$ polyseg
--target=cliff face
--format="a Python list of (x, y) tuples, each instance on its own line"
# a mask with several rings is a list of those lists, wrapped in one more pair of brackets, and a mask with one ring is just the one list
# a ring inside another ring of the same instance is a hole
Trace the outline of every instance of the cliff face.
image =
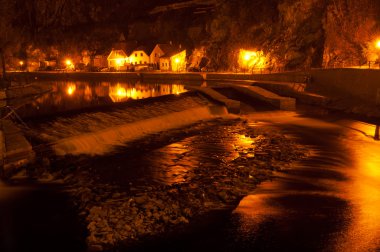
[(232, 68), (227, 62), (234, 62), (234, 51), (239, 47), (261, 50), (267, 55), (268, 67), (283, 69), (296, 69), (313, 67), (355, 65), (364, 64), (368, 60), (376, 60), (379, 54), (374, 44), (380, 34), (378, 17), (380, 2), (373, 0), (366, 0), (360, 1), (348, 0), (271, 0), (269, 1), (257, 1), (250, 3), (252, 1), (225, 2), (215, 16), (210, 30), (209, 49), (211, 59), (227, 59), (214, 61), (217, 68)]
[(376, 48), (376, 42), (380, 37), (379, 21), (380, 7), (380, 2), (375, 0), (363, 0), (359, 1), (351, 0), (340, 0), (338, 1), (332, 1), (327, 7), (324, 24), (324, 28), (326, 40), (324, 46), (325, 48), (323, 57), (325, 66), (340, 65), (354, 65), (365, 64), (366, 60), (374, 61), (379, 58), (379, 48)]
[(41, 47), (54, 46), (67, 53), (79, 52), (86, 48), (93, 50), (109, 47), (119, 36), (122, 31), (129, 39), (137, 40), (141, 43), (175, 41), (191, 48), (205, 48), (212, 68), (220, 70), (236, 70), (240, 49), (262, 52), (265, 57), (265, 66), (274, 69), (299, 69), (313, 67), (362, 64), (369, 60), (377, 60), (379, 53), (374, 41), (380, 36), (379, 17), (380, 2), (376, 0), (243, 0), (236, 1), (218, 0), (201, 1), (197, 0), (187, 1), (172, 0), (146, 1), (130, 0), (132, 1), (110, 0), (106, 5), (103, 1), (77, 0), (29, 0), (25, 5), (23, 0), (0, 0), (4, 9), (0, 26), (7, 38), (0, 38), (0, 47), (11, 44), (13, 55), (17, 55), (28, 46)]
[(364, 64), (369, 60), (375, 61), (379, 56), (379, 51), (375, 46), (375, 42), (380, 36), (379, 18), (380, 1), (374, 0), (255, 0), (225, 1), (221, 0), (215, 2), (215, 12), (208, 13), (208, 19), (204, 26), (203, 37), (192, 39), (193, 45), (205, 45), (211, 62), (212, 68), (232, 70), (240, 66), (236, 65), (239, 49), (263, 51), (267, 62), (266, 67), (286, 70), (319, 67), (343, 66)]

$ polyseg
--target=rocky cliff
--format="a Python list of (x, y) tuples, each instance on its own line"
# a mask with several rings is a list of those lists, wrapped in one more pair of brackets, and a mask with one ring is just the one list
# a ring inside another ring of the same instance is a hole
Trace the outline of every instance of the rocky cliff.
[(154, 42), (167, 42), (171, 41), (183, 44), (190, 48), (205, 48), (211, 68), (222, 70), (232, 70), (236, 68), (240, 49), (264, 52), (266, 67), (273, 69), (283, 69), (287, 70), (326, 66), (355, 65), (365, 64), (368, 60), (376, 61), (378, 57), (378, 50), (375, 45), (376, 38), (380, 37), (379, 17), (380, 2), (376, 0), (243, 0), (236, 1), (218, 0), (199, 1), (195, 0), (184, 1), (174, 0), (146, 1), (131, 1), (111, 0), (106, 3), (102, 1), (78, 0), (33, 0), (25, 2), (21, 0), (0, 0), (5, 14), (0, 16), (2, 33), (8, 35), (0, 38), (0, 48), (7, 48), (14, 56), (25, 57), (28, 53), (27, 48), (45, 48), (53, 46), (63, 53), (78, 53), (84, 49), (98, 50), (108, 48), (119, 36), (121, 32), (127, 35), (128, 39), (137, 40), (143, 44)]

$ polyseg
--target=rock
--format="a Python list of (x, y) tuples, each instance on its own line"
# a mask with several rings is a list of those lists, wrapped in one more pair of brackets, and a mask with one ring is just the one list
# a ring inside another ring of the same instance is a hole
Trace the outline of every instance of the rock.
[(224, 191), (222, 191), (218, 193), (218, 194), (219, 200), (220, 198), (223, 202), (227, 202), (228, 200), (228, 196), (226, 192)]
[(124, 226), (125, 231), (130, 232), (132, 229), (130, 225), (126, 224)]
[(88, 249), (89, 252), (95, 252), (104, 251), (103, 247), (100, 245), (90, 245)]
[(145, 196), (135, 197), (134, 200), (135, 202), (140, 205), (148, 201), (149, 199), (147, 195), (143, 195)]
[(122, 195), (120, 193), (116, 192), (117, 193), (113, 193), (112, 198), (118, 198)]

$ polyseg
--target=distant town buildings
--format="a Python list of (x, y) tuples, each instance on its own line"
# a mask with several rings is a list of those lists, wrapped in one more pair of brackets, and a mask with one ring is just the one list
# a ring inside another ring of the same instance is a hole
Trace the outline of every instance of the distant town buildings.
[[(108, 62), (108, 69), (119, 71), (126, 70), (153, 70), (168, 71), (181, 72), (186, 71), (186, 50), (183, 50), (181, 45), (175, 47), (172, 43), (164, 44), (156, 44), (153, 48), (146, 46), (137, 46), (132, 50), (128, 50), (131, 52), (124, 52), (128, 48), (127, 43), (118, 42), (118, 49), (112, 49), (107, 58)], [(119, 48), (125, 48), (124, 50)]]
[(182, 72), (187, 71), (189, 67), (193, 70), (199, 69), (199, 63), (204, 54), (199, 54), (196, 48), (197, 55), (196, 60), (188, 55), (186, 50), (180, 44), (176, 45), (171, 42), (167, 43), (162, 43), (151, 45), (142, 45), (135, 41), (126, 41), (124, 35), (120, 35), (119, 40), (112, 44), (112, 49), (85, 49), (78, 54), (72, 55), (60, 52), (56, 49), (48, 49), (43, 55), (45, 56), (40, 58), (28, 57), (27, 59), (14, 57), (12, 63), (7, 67), (12, 70), (31, 71), (46, 70), (50, 71), (55, 70), (74, 71), (152, 71), (175, 72)]

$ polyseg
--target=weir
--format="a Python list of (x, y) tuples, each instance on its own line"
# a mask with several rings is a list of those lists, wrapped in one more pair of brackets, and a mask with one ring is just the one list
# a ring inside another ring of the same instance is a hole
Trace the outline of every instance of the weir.
[(52, 147), (57, 155), (63, 155), (70, 154), (77, 155), (81, 154), (98, 155), (111, 151), (114, 147), (123, 145), (128, 142), (141, 138), (147, 135), (172, 129), (184, 127), (193, 124), (202, 120), (211, 120), (218, 117), (227, 115), (228, 113), (225, 107), (208, 106), (189, 109), (184, 111), (172, 113), (156, 117), (134, 122), (112, 127), (99, 131), (62, 139), (56, 142), (52, 143)]

